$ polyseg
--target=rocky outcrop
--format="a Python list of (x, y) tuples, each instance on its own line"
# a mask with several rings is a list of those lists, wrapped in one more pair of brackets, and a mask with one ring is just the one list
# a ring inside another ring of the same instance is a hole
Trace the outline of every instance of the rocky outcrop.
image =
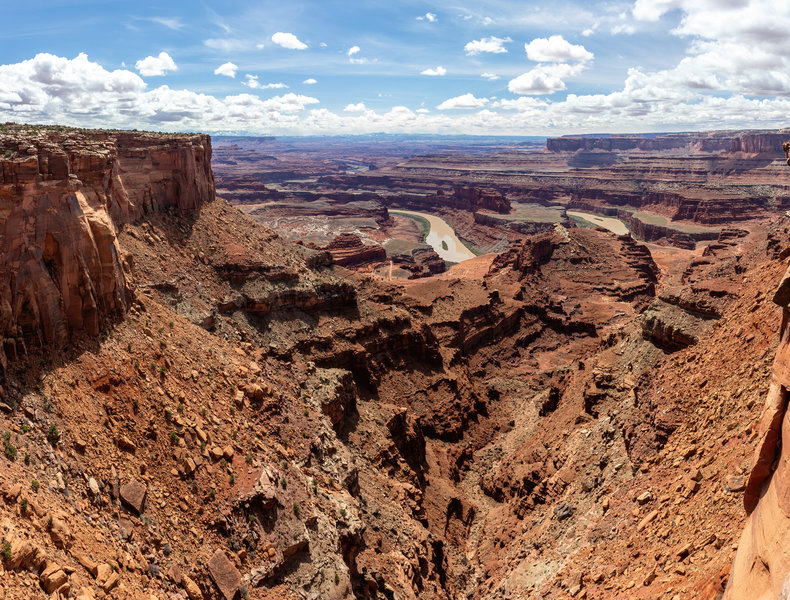
[(384, 263), (387, 259), (385, 248), (377, 244), (364, 244), (358, 235), (349, 233), (345, 233), (338, 236), (322, 249), (328, 251), (332, 256), (336, 264), (348, 267), (374, 263)]
[(131, 291), (131, 265), (124, 257), (115, 238), (120, 226), (152, 213), (169, 209), (193, 210), (214, 197), (210, 138), (204, 135), (168, 136), (126, 132), (63, 132), (45, 128), (25, 133), (12, 128), (0, 137), (0, 319), (0, 365), (24, 355), (31, 349), (47, 345), (58, 346), (68, 341), (73, 333), (81, 331), (94, 336), (129, 306)]
[(505, 214), (511, 211), (511, 206), (509, 200), (502, 194), (493, 190), (475, 187), (455, 186), (452, 197), (455, 203), (461, 203), (462, 206), (471, 212), (475, 212), (479, 210), (486, 210)]

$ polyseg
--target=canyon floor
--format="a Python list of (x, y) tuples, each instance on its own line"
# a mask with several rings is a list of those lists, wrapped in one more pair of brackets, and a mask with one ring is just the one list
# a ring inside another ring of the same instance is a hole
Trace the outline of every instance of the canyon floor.
[[(745, 518), (743, 498), (778, 339), (781, 310), (771, 300), (790, 256), (789, 179), (776, 132), (730, 132), (645, 138), (559, 138), (543, 147), (532, 141), (470, 140), (279, 140), (206, 137), (7, 126), (0, 133), (0, 431), (4, 432), (0, 500), (3, 577), (0, 587), (5, 598), (258, 599), (718, 598), (724, 590)], [(423, 242), (419, 223), (389, 209), (423, 212), (443, 218), (477, 257), (452, 266)], [(567, 216), (567, 210), (617, 218), (634, 233), (622, 236)]]

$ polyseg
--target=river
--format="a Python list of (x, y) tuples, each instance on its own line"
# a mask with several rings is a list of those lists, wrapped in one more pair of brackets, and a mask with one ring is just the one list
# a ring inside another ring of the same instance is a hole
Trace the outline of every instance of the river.
[[(432, 246), (439, 256), (444, 260), (448, 262), (458, 263), (468, 259), (474, 258), (475, 254), (470, 251), (456, 236), (451, 226), (444, 220), (436, 216), (430, 214), (405, 210), (390, 210), (389, 212), (406, 216), (413, 216), (420, 217), (428, 221), (430, 225), (430, 230), (425, 240), (426, 243)], [(447, 248), (443, 248), (443, 241)]]
[(567, 211), (567, 215), (573, 217), (573, 216), (581, 218), (593, 224), (604, 228), (618, 235), (624, 235), (630, 232), (629, 230), (623, 222), (618, 219), (609, 217), (604, 217), (589, 213), (574, 211)]

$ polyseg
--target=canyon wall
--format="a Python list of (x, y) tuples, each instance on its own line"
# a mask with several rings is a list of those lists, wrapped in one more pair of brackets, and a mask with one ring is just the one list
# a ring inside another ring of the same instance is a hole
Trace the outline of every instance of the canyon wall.
[(676, 133), (649, 135), (573, 136), (564, 136), (556, 138), (548, 138), (546, 144), (547, 150), (551, 152), (608, 151), (614, 152), (627, 151), (643, 151), (647, 152), (688, 150), (702, 152), (741, 152), (753, 154), (764, 153), (774, 154), (787, 136), (783, 131), (756, 130), (754, 131), (721, 131), (686, 133)]
[(147, 214), (168, 209), (193, 210), (214, 197), (210, 138), (204, 135), (170, 136), (125, 132), (61, 133), (53, 129), (40, 129), (33, 135), (11, 131), (0, 135), (0, 341), (0, 366), (26, 353), (30, 347), (61, 346), (77, 331), (96, 336), (113, 318), (123, 313), (130, 303), (130, 266), (117, 244), (118, 228)]
[(772, 300), (782, 308), (779, 347), (777, 351), (769, 390), (766, 397), (756, 436), (757, 445), (753, 457), (744, 495), (744, 504), (748, 517), (739, 545), (724, 598), (728, 600), (754, 600), (787, 598), (790, 591), (790, 557), (783, 549), (790, 538), (790, 504), (787, 499), (790, 485), (790, 423), (787, 418), (788, 398), (787, 390), (790, 386), (790, 270), (789, 268)]

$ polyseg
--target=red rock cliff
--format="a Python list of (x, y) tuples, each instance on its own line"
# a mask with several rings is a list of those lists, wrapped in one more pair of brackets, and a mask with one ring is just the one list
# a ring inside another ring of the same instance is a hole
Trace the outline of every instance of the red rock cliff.
[[(782, 308), (779, 345), (774, 363), (772, 377), (757, 432), (757, 443), (744, 495), (744, 505), (748, 516), (724, 596), (724, 600), (763, 600), (790, 597), (790, 556), (786, 549), (790, 540), (790, 414), (788, 410), (788, 390), (790, 386), (790, 266), (773, 297), (774, 302)], [(790, 144), (785, 143), (784, 149), (790, 156)]]
[(130, 265), (125, 261), (116, 239), (119, 226), (166, 208), (195, 209), (214, 196), (210, 138), (205, 135), (165, 135), (130, 132), (73, 131), (44, 128), (31, 133), (30, 128), (10, 126), (0, 132), (0, 342), (0, 369), (33, 347), (62, 346), (78, 330), (95, 336), (110, 319), (121, 314), (128, 308), (130, 293)]

